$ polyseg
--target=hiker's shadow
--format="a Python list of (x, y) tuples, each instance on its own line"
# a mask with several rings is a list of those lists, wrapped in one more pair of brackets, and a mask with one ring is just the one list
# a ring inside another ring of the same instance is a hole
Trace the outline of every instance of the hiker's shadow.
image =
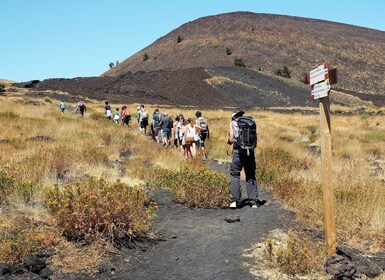
[[(237, 208), (242, 208), (246, 206), (247, 206), (251, 207), (253, 204), (253, 200), (249, 199), (250, 198), (246, 198), (242, 200), (241, 200), (239, 204), (237, 204)], [(261, 200), (257, 199), (256, 203), (258, 207), (263, 206), (263, 205), (268, 206), (269, 204), (267, 200)]]

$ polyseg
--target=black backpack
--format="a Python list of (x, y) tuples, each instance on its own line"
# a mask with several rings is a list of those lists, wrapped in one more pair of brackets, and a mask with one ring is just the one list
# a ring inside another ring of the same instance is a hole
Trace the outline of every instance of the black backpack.
[(235, 148), (248, 150), (255, 149), (257, 145), (257, 127), (253, 117), (244, 116), (238, 118), (237, 122), (239, 130), (239, 133), (235, 143)]

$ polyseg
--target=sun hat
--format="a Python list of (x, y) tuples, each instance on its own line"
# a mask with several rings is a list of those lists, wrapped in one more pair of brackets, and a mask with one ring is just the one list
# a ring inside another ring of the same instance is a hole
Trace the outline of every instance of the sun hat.
[(237, 117), (243, 116), (245, 113), (244, 111), (234, 111), (232, 114), (232, 118)]

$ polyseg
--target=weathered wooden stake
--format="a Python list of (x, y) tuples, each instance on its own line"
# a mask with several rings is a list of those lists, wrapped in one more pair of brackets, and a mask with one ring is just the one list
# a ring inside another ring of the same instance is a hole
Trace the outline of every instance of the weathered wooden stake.
[(332, 180), (331, 153), (331, 129), (330, 112), (329, 97), (328, 96), (319, 99), (320, 119), (321, 152), (322, 168), (322, 178), (324, 201), (325, 236), (326, 246), (328, 257), (336, 252), (336, 232), (335, 228), (334, 205), (334, 198)]

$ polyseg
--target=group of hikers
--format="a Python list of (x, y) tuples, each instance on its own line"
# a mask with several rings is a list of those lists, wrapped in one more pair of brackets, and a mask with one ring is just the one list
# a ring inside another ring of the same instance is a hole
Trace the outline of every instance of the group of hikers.
[[(151, 117), (143, 104), (137, 107), (135, 115), (136, 121), (136, 125), (141, 132), (147, 135), (147, 127), (150, 126), (150, 135), (152, 140), (162, 144), (166, 147), (172, 146), (176, 148), (181, 148), (185, 157), (194, 157), (199, 154), (202, 160), (206, 160), (207, 156), (205, 145), (205, 140), (210, 138), (210, 133), (208, 123), (200, 111), (196, 111), (195, 116), (195, 121), (191, 118), (186, 118), (181, 114), (177, 115), (173, 120), (166, 112), (161, 113), (159, 109), (155, 109)], [(240, 175), (243, 168), (246, 178), (247, 203), (253, 208), (258, 208), (258, 191), (255, 173), (256, 169), (255, 154), (255, 150), (257, 143), (257, 133), (256, 124), (253, 118), (244, 116), (245, 111), (236, 111), (231, 114), (231, 120), (229, 130), (229, 137), (227, 143), (233, 146), (232, 160), (230, 170), (230, 190), (231, 198), (229, 207), (235, 209), (243, 206), (244, 201), (241, 201), (241, 188)], [(111, 106), (107, 100), (104, 107), (106, 118), (127, 127), (130, 126), (131, 119), (131, 115), (126, 105), (120, 108), (116, 108), (113, 113)], [(83, 116), (86, 110), (86, 106), (83, 100), (80, 100), (77, 105), (77, 114)], [(65, 107), (64, 101), (62, 101), (59, 106), (62, 113), (64, 113)]]
[[(150, 115), (144, 105), (138, 106), (135, 114), (136, 124), (140, 131), (146, 135), (149, 133), (153, 141), (162, 144), (166, 147), (170, 147), (181, 148), (185, 157), (194, 157), (199, 154), (202, 160), (207, 160), (207, 155), (205, 147), (205, 140), (209, 138), (209, 129), (207, 121), (199, 110), (195, 113), (196, 119), (186, 118), (181, 114), (172, 119), (167, 112), (161, 112), (157, 109)], [(131, 115), (125, 105), (121, 109), (117, 108), (113, 112), (107, 100), (105, 103), (105, 115), (107, 119), (112, 120), (117, 123), (121, 122), (122, 125), (129, 126), (131, 121)], [(147, 130), (148, 126), (151, 127), (149, 131)]]

